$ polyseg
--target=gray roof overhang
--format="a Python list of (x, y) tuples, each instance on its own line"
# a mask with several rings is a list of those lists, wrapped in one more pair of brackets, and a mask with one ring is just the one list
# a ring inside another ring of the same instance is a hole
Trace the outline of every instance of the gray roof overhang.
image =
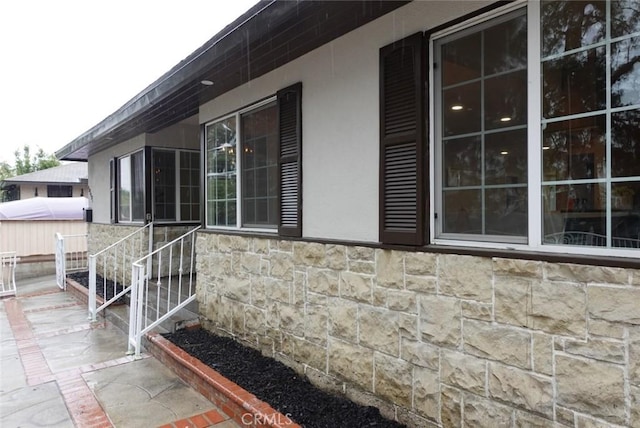
[[(57, 158), (65, 160), (87, 160), (88, 156), (143, 133), (153, 133), (192, 116), (198, 113), (199, 106), (230, 90), (277, 68), (409, 2), (410, 1), (303, 1), (262, 1), (258, 3), (112, 114), (56, 152)], [(210, 80), (214, 82), (213, 86), (202, 85), (201, 80)]]

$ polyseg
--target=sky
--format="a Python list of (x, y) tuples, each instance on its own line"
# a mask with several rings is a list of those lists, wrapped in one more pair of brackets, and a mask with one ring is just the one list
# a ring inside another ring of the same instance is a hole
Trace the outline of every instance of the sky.
[(52, 154), (108, 116), (255, 4), (256, 0), (86, 0), (3, 0), (0, 4), (0, 160), (14, 164), (14, 151), (28, 144), (34, 151), (39, 147)]

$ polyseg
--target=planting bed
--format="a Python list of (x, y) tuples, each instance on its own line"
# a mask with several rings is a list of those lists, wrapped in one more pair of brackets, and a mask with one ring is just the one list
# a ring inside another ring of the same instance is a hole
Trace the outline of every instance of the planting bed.
[(229, 338), (215, 335), (203, 329), (185, 329), (163, 336), (168, 340), (236, 384), (248, 391), (297, 423), (306, 428), (338, 428), (377, 427), (382, 428), (403, 427), (399, 423), (385, 419), (376, 408), (358, 405), (345, 398), (320, 390), (287, 366), (271, 358), (265, 357), (258, 351), (242, 345)]

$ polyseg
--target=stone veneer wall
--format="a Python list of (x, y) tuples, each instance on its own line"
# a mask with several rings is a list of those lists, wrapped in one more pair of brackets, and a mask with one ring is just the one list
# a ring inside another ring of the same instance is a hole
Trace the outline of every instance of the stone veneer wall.
[(378, 406), (384, 414), (413, 426), (478, 426), (601, 427), (618, 425), (640, 427), (640, 271), (624, 269), (510, 259), (381, 250), (364, 247), (295, 242), (199, 233), (197, 241), (198, 298), (204, 327), (216, 332), (231, 335), (306, 374), (312, 382), (333, 391), (345, 394), (354, 401)]
[[(89, 254), (94, 254), (141, 228), (141, 225), (111, 225), (92, 223), (90, 225), (88, 242)], [(128, 283), (131, 277), (131, 266), (134, 261), (148, 254), (148, 235), (145, 231), (143, 236), (135, 235), (136, 243), (132, 247), (130, 243), (124, 247), (125, 263), (119, 262), (118, 267), (122, 273), (117, 273), (120, 279), (124, 272), (124, 279)], [(154, 248), (158, 248), (180, 236), (193, 227), (186, 226), (154, 226)], [(180, 266), (180, 246), (176, 243), (173, 247), (171, 268), (173, 274), (177, 274)], [(114, 274), (112, 268), (115, 252), (108, 252), (107, 257), (107, 278), (113, 280)], [(169, 265), (168, 261), (169, 253), (166, 249), (162, 253), (163, 259), (162, 268), (160, 272), (162, 277), (168, 275)], [(102, 275), (104, 258), (100, 257), (96, 261), (98, 273)], [(154, 258), (152, 267), (154, 274), (157, 274), (157, 258)], [(191, 246), (190, 241), (185, 244), (184, 252), (190, 254), (190, 249), (185, 246)], [(182, 267), (184, 273), (188, 273), (190, 266), (186, 265)], [(122, 257), (122, 252), (118, 252), (117, 258)]]

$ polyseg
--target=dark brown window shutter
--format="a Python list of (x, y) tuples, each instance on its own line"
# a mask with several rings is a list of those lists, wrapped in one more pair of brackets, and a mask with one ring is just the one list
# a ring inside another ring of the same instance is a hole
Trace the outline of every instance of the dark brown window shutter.
[(384, 244), (423, 245), (425, 238), (425, 202), (427, 198), (425, 180), (425, 109), (424, 84), (425, 80), (424, 47), (424, 35), (419, 33), (382, 48), (380, 53), (380, 239)]
[(279, 171), (279, 202), (280, 208), (278, 233), (283, 236), (300, 237), (302, 233), (302, 117), (301, 106), (302, 84), (298, 83), (277, 92), (278, 115), (279, 155), (278, 167)]

